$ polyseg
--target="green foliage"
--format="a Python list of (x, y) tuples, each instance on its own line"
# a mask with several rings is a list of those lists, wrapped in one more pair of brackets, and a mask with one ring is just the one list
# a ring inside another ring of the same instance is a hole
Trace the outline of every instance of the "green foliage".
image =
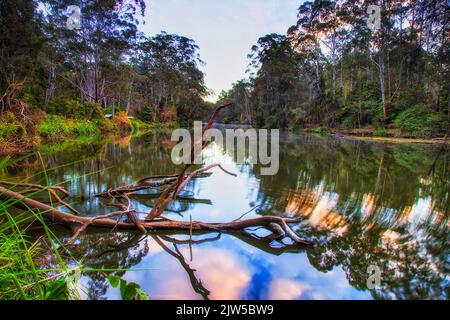
[(25, 125), (18, 120), (12, 112), (7, 112), (2, 116), (0, 118), (0, 142), (4, 142), (4, 141), (17, 139), (18, 140), (24, 139), (27, 135), (27, 131)]
[(109, 119), (104, 117), (92, 121), (97, 125), (97, 126), (102, 133), (116, 133), (119, 131), (118, 126)]
[(428, 129), (430, 135), (443, 135), (447, 134), (450, 127), (449, 119), (447, 114), (433, 112), (426, 117), (426, 125)]
[(142, 120), (148, 123), (150, 123), (154, 121), (156, 115), (155, 114), (154, 108), (150, 105), (146, 105), (143, 109), (139, 116)]
[(89, 120), (100, 119), (104, 117), (104, 113), (99, 104), (94, 103), (89, 101), (83, 101), (75, 99), (61, 99), (55, 98), (50, 101), (47, 111), (52, 114), (61, 115), (70, 118), (82, 120), (81, 119)]
[(387, 133), (386, 134), (386, 130), (382, 128), (383, 129), (378, 129), (374, 131), (373, 135), (379, 137), (385, 137)]
[(97, 119), (103, 117), (103, 113), (99, 105), (89, 101), (67, 100), (64, 105), (64, 109), (67, 116), (76, 119)]
[(139, 49), (133, 60), (135, 67), (135, 71), (139, 79), (136, 88), (145, 100), (142, 116), (143, 120), (147, 122), (162, 121), (168, 106), (175, 107), (179, 120), (197, 119), (203, 117), (203, 98), (209, 93), (204, 80), (204, 74), (200, 69), (200, 65), (204, 63), (199, 57), (199, 48), (193, 40), (179, 35), (162, 32), (153, 37), (146, 38), (139, 45)]
[(122, 300), (150, 300), (150, 298), (146, 292), (142, 290), (140, 286), (133, 282), (128, 283), (123, 279), (118, 276), (114, 275), (109, 275), (108, 280), (113, 288), (119, 288)]
[(69, 292), (66, 279), (62, 277), (61, 277), (54, 281), (44, 281), (42, 284), (44, 295), (41, 300), (67, 300), (69, 297)]
[(38, 133), (42, 136), (48, 140), (53, 141), (61, 140), (67, 137), (92, 136), (96, 136), (100, 135), (100, 129), (96, 122), (92, 121), (84, 120), (79, 120), (65, 119), (64, 117), (56, 115), (47, 115), (43, 120), (38, 126)]
[(326, 126), (321, 126), (319, 127), (318, 127), (314, 129), (314, 133), (321, 135), (326, 135), (328, 132), (328, 130)]
[(70, 294), (68, 288), (66, 278), (62, 275), (67, 269), (58, 252), (55, 246), (51, 246), (52, 250), (46, 250), (45, 254), (52, 258), (54, 262), (54, 266), (45, 270), (36, 264), (35, 259), (44, 253), (36, 243), (32, 243), (24, 232), (31, 223), (40, 221), (44, 227), (48, 241), (56, 243), (55, 244), (59, 243), (58, 239), (54, 238), (52, 233), (48, 231), (39, 214), (30, 209), (22, 214), (12, 213), (10, 212), (12, 205), (12, 201), (2, 201), (0, 204), (0, 236), (0, 299), (5, 300), (18, 299), (27, 300), (31, 299), (46, 300), (77, 298)]
[(39, 18), (36, 12), (37, 5), (36, 1), (24, 0), (18, 0), (14, 1), (8, 0), (2, 0), (0, 3), (0, 98), (12, 79), (18, 80), (29, 79), (29, 85), (35, 84), (39, 75), (38, 61), (39, 55), (42, 49), (42, 40), (43, 36)]
[(396, 125), (401, 129), (402, 133), (413, 136), (423, 136), (427, 134), (427, 129), (423, 120), (424, 113), (420, 111), (415, 108), (410, 108), (400, 113), (397, 117), (395, 121)]
[(425, 104), (419, 104), (411, 108), (407, 109), (399, 114), (394, 123), (401, 129), (402, 133), (411, 136), (427, 136), (431, 135), (444, 134), (448, 128), (448, 117), (444, 114), (431, 111)]

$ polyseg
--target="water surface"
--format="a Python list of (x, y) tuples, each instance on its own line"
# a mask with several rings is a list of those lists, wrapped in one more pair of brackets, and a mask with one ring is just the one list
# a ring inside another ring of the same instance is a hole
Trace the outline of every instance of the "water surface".
[[(178, 200), (171, 204), (166, 213), (172, 219), (214, 222), (231, 221), (252, 209), (246, 216), (271, 215), (303, 218), (302, 222), (294, 228), (301, 237), (315, 242), (312, 247), (300, 246), (269, 236), (260, 230), (251, 230), (246, 234), (195, 234), (191, 252), (187, 235), (161, 233), (144, 236), (137, 232), (111, 232), (103, 230), (91, 230), (83, 234), (71, 250), (73, 264), (81, 262), (86, 267), (97, 268), (134, 269), (119, 273), (128, 281), (136, 282), (154, 299), (378, 299), (382, 298), (409, 299), (423, 298), (446, 299), (449, 294), (448, 216), (450, 204), (450, 151), (438, 145), (386, 144), (304, 134), (282, 134), (280, 143), (280, 169), (276, 176), (260, 176), (258, 165), (236, 164), (228, 152), (213, 144), (205, 151), (205, 163), (222, 162), (227, 169), (239, 174), (235, 178), (213, 168), (213, 176), (192, 181)], [(86, 198), (75, 197), (71, 199), (77, 209), (90, 215), (106, 213), (112, 210), (107, 201), (91, 197), (96, 193), (124, 183), (131, 183), (145, 176), (175, 173), (179, 168), (172, 164), (170, 134), (149, 134), (139, 138), (128, 137), (108, 143), (97, 141), (41, 150), (42, 158), (33, 156), (8, 169), (7, 175), (19, 177), (33, 175), (35, 181), (42, 181), (46, 175), (38, 174), (43, 162), (48, 169), (47, 175), (51, 184), (66, 181), (65, 185), (71, 193)], [(110, 287), (103, 273), (85, 273), (79, 283), (84, 299), (119, 299), (119, 291)], [(132, 200), (137, 211), (148, 212), (156, 198), (151, 195), (140, 195)], [(369, 265), (375, 266), (381, 270), (380, 285), (368, 290)], [(61, 240), (65, 241), (71, 236), (66, 229), (55, 229)]]

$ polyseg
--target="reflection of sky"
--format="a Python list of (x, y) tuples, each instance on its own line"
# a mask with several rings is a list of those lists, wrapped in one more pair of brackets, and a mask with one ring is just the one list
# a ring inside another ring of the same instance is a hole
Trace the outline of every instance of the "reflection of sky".
[[(196, 270), (195, 275), (211, 293), (210, 299), (371, 299), (370, 293), (356, 290), (348, 283), (344, 271), (338, 268), (326, 273), (319, 272), (310, 264), (305, 253), (297, 254), (286, 254), (275, 256), (265, 253), (231, 236), (224, 235), (221, 240), (193, 246), (193, 261), (189, 262), (189, 251), (187, 245), (179, 248), (192, 268)], [(145, 271), (127, 271), (123, 278), (128, 281), (137, 282), (154, 299), (201, 299), (200, 295), (194, 292), (187, 274), (177, 259), (165, 253), (152, 238), (148, 238), (149, 254), (143, 258), (141, 262), (132, 268), (139, 268), (150, 269)], [(118, 298), (118, 289), (110, 289), (107, 293), (108, 298)]]
[[(369, 192), (362, 195), (356, 191), (347, 197), (322, 182), (316, 185), (306, 186), (302, 184), (291, 190), (281, 189), (285, 186), (280, 182), (275, 187), (281, 190), (267, 190), (270, 186), (265, 185), (253, 174), (251, 165), (236, 165), (228, 154), (222, 152), (215, 144), (211, 144), (205, 154), (207, 164), (219, 162), (229, 171), (239, 174), (235, 178), (214, 167), (211, 177), (197, 179), (188, 185), (186, 195), (199, 199), (210, 199), (213, 205), (198, 203), (188, 206), (182, 217), (174, 214), (168, 214), (169, 218), (189, 220), (189, 215), (195, 220), (211, 222), (229, 221), (237, 218), (256, 205), (261, 203), (260, 194), (266, 194), (276, 200), (281, 193), (288, 191), (287, 202), (283, 213), (292, 216), (302, 214), (315, 230), (323, 230), (340, 236), (344, 235), (352, 224), (355, 217), (363, 221), (368, 221), (366, 228), (372, 225), (372, 218), (382, 221), (389, 227), (395, 221), (398, 227), (407, 225), (408, 233), (423, 245), (422, 254), (427, 255), (427, 234), (419, 233), (422, 224), (429, 220), (439, 220), (433, 207), (431, 198), (421, 198), (402, 209), (400, 218), (396, 209), (382, 207), (377, 202), (376, 196)], [(211, 293), (210, 297), (216, 299), (370, 299), (369, 292), (356, 290), (350, 285), (340, 265), (325, 273), (317, 270), (309, 261), (306, 253), (287, 253), (277, 256), (264, 252), (232, 236), (223, 235), (221, 240), (195, 245), (193, 249), (193, 262), (188, 261), (189, 257), (187, 246), (179, 246), (188, 263), (196, 270), (196, 275)], [(149, 269), (145, 271), (129, 271), (124, 275), (125, 280), (137, 282), (154, 299), (202, 299), (193, 289), (189, 277), (177, 259), (165, 252), (153, 239), (148, 238), (149, 253), (137, 264), (130, 267)], [(99, 206), (99, 199), (94, 199), (83, 203), (82, 212), (109, 212), (110, 208)], [(396, 243), (400, 237), (399, 232), (389, 229), (382, 234), (382, 240), (388, 243)], [(361, 199), (354, 216), (345, 215), (346, 206)], [(99, 191), (95, 181), (83, 176), (84, 185), (93, 189), (92, 193)], [(135, 202), (133, 206), (139, 211), (149, 212), (150, 208), (147, 203)], [(129, 171), (128, 175), (122, 174), (119, 178), (131, 183), (135, 178)], [(111, 298), (119, 298), (117, 289), (108, 289), (107, 296)], [(99, 189), (103, 190), (111, 186), (102, 181)], [(143, 176), (142, 169), (137, 166), (135, 175)], [(247, 217), (256, 216), (253, 211)], [(76, 194), (81, 192), (68, 188)], [(131, 161), (128, 157), (121, 161)]]
[(212, 168), (212, 176), (207, 179), (197, 179), (196, 186), (198, 191), (195, 195), (197, 198), (210, 199), (213, 205), (196, 205), (189, 213), (197, 220), (209, 222), (227, 221), (235, 219), (251, 208), (251, 203), (257, 200), (258, 182), (255, 177), (250, 175), (248, 171), (241, 171), (249, 168), (249, 166), (236, 165), (227, 154), (225, 155), (212, 144), (205, 152), (205, 164), (216, 163), (221, 163), (225, 169), (238, 174), (237, 177), (230, 176), (218, 168)]

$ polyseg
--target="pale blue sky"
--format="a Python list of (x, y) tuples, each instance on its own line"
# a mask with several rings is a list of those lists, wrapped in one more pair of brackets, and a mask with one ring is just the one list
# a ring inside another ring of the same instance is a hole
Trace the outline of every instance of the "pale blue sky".
[(153, 35), (163, 30), (169, 33), (174, 33), (194, 39), (200, 48), (200, 56), (207, 63), (203, 69), (206, 74), (206, 85), (218, 95), (221, 90), (230, 88), (232, 83), (244, 77), (248, 61), (247, 57), (252, 45), (256, 43), (258, 38), (269, 33), (286, 33), (287, 29), (296, 22), (296, 12), (303, 0), (151, 0), (146, 0), (147, 4), (146, 17), (146, 24), (140, 27), (147, 35)]

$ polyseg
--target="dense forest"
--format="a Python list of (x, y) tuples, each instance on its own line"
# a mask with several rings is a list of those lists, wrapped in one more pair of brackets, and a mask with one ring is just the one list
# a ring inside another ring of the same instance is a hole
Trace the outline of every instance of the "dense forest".
[[(449, 32), (449, 8), (445, 0), (419, 1), (316, 1), (302, 3), (297, 11), (298, 22), (283, 35), (269, 34), (260, 38), (250, 51), (247, 77), (235, 83), (229, 91), (220, 93), (219, 103), (228, 100), (235, 103), (220, 120), (226, 122), (250, 124), (258, 127), (285, 128), (351, 129), (368, 127), (378, 135), (385, 135), (388, 130), (394, 129), (404, 136), (444, 136), (449, 126), (450, 105)], [(179, 35), (163, 33), (147, 37), (138, 28), (144, 21), (146, 3), (142, 0), (69, 1), (65, 0), (3, 0), (0, 6), (0, 137), (3, 153), (20, 144), (22, 151), (38, 143), (40, 139), (60, 139), (63, 133), (87, 134), (124, 130), (147, 123), (156, 124), (204, 119), (213, 106), (204, 100), (210, 93), (205, 83), (199, 49), (194, 40)], [(374, 4), (381, 6), (380, 29), (369, 28), (367, 9)], [(74, 4), (80, 8), (79, 22), (76, 10), (71, 9)]]
[[(250, 54), (249, 78), (236, 82), (230, 90), (221, 94), (221, 99), (231, 99), (239, 107), (228, 112), (228, 119), (235, 122), (244, 121), (257, 126), (274, 127), (314, 127), (319, 125), (340, 128), (359, 128), (369, 125), (379, 128), (378, 133), (382, 135), (385, 128), (395, 127), (401, 129), (403, 135), (419, 136), (443, 134), (448, 128), (450, 111), (449, 27), (450, 9), (446, 1), (432, 0), (402, 1), (363, 1), (353, 0), (339, 1), (318, 0), (304, 2), (298, 9), (298, 22), (283, 35), (269, 34), (260, 38)], [(369, 5), (381, 6), (380, 28), (372, 30), (367, 22)]]
[[(0, 137), (4, 149), (27, 136), (28, 145), (37, 131), (45, 138), (58, 138), (62, 132), (93, 133), (99, 130), (110, 131), (130, 125), (123, 114), (131, 115), (143, 121), (152, 123), (189, 120), (204, 117), (206, 103), (203, 99), (208, 93), (204, 80), (204, 75), (198, 67), (203, 63), (199, 56), (199, 49), (193, 40), (178, 35), (163, 33), (148, 38), (138, 31), (139, 24), (143, 22), (145, 11), (145, 1), (130, 0), (74, 1), (60, 0), (38, 1), (22, 0), (18, 1), (6, 0), (0, 2)], [(70, 11), (70, 5), (77, 5), (80, 9), (81, 20), (73, 20), (73, 29), (69, 24), (71, 18), (78, 13)], [(116, 120), (111, 123), (103, 115)]]

